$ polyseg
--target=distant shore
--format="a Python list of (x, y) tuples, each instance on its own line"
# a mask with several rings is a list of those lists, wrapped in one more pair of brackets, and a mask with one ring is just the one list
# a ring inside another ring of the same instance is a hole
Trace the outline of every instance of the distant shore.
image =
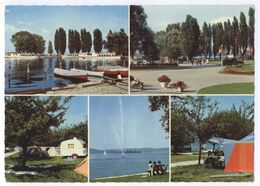
[[(103, 59), (101, 60), (110, 59), (121, 59), (121, 56), (89, 56), (91, 55), (83, 57), (81, 56), (66, 55), (62, 55), (61, 58), (64, 59), (73, 59), (77, 60), (77, 59), (81, 61), (92, 60), (96, 60)], [(12, 55), (14, 56), (5, 55), (5, 58), (10, 59), (34, 59), (49, 58), (60, 57), (56, 55), (21, 55), (23, 56), (19, 55)]]

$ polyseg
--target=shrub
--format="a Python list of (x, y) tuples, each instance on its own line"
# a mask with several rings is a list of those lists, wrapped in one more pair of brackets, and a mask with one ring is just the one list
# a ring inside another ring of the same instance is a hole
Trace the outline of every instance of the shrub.
[(171, 80), (168, 76), (164, 75), (161, 75), (157, 80), (160, 82), (168, 82), (168, 84)]

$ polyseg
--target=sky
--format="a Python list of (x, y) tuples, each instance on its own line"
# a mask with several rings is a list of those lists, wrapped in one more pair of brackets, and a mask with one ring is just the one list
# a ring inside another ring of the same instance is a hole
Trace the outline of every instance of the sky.
[(240, 11), (244, 12), (248, 20), (248, 13), (249, 5), (155, 5), (144, 5), (144, 10), (147, 15), (147, 22), (149, 27), (151, 27), (154, 32), (165, 30), (168, 24), (176, 23), (180, 22), (184, 22), (187, 14), (189, 14), (198, 19), (197, 20), (201, 28), (205, 21), (208, 23), (224, 22), (228, 19), (233, 20), (233, 16), (236, 16), (239, 21)]
[(128, 33), (128, 6), (5, 6), (5, 51), (8, 52), (14, 51), (14, 48), (10, 40), (13, 34), (19, 31), (28, 31), (37, 34), (41, 35), (46, 41), (46, 49), (49, 40), (53, 42), (54, 38), (55, 30), (62, 26), (67, 32), (69, 28), (70, 29), (75, 29), (79, 31), (81, 28), (85, 28), (93, 35), (94, 29), (98, 28), (101, 30), (103, 39), (105, 38), (110, 29), (113, 31), (118, 31), (122, 28)]
[(88, 97), (86, 96), (74, 96), (70, 101), (67, 106), (68, 106), (68, 109), (65, 115), (65, 122), (59, 126), (70, 126), (74, 124), (78, 124), (79, 122), (84, 121), (87, 119), (88, 115)]
[[(148, 98), (145, 96), (138, 96), (140, 97), (132, 96), (117, 96), (95, 97), (90, 97), (90, 148), (94, 148), (102, 150), (104, 149), (145, 148), (155, 148), (168, 147), (169, 143), (168, 138), (166, 138), (167, 135), (161, 125), (160, 119), (164, 111), (151, 112), (148, 108)], [(120, 107), (120, 100), (121, 98), (122, 107)], [(123, 128), (121, 123), (123, 118)], [(120, 108), (122, 108), (122, 115), (120, 109)]]
[(218, 106), (220, 110), (225, 110), (230, 108), (234, 105), (233, 104), (238, 108), (241, 105), (242, 101), (243, 101), (250, 104), (253, 103), (254, 103), (254, 96), (205, 96), (208, 97), (213, 100), (216, 100), (219, 104)]

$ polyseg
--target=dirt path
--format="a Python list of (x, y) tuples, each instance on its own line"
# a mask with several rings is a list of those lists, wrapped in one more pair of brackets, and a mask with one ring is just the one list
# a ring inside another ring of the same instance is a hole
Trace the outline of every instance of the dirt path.
[[(140, 94), (145, 93), (145, 94), (154, 93), (166, 93), (164, 94), (173, 93), (177, 93), (170, 89), (165, 89), (161, 88), (159, 83), (157, 80), (158, 77), (163, 74), (167, 75), (172, 81), (170, 82), (183, 81), (189, 86), (184, 93), (192, 94), (197, 93), (200, 89), (211, 86), (215, 85), (224, 84), (235, 83), (250, 82), (254, 82), (254, 76), (250, 75), (241, 75), (229, 74), (219, 73), (221, 70), (221, 66), (212, 64), (204, 64), (200, 66), (194, 66), (190, 69), (174, 70), (132, 70), (130, 74), (136, 78), (140, 78), (144, 83), (144, 89), (145, 90), (141, 91), (137, 89), (131, 89), (131, 93), (135, 94), (136, 93)], [(182, 66), (191, 66), (186, 64)]]
[(5, 154), (5, 158), (8, 157), (9, 157), (18, 153), (20, 152), (18, 151), (14, 151), (6, 153)]
[[(198, 164), (198, 160), (190, 160), (192, 161), (188, 161), (173, 163), (171, 163), (171, 167), (186, 166), (193, 165), (197, 165)], [(201, 160), (201, 165), (203, 162), (203, 160)]]

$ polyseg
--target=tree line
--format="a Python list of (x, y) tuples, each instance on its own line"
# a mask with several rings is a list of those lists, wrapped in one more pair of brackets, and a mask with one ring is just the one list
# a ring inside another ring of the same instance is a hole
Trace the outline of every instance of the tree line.
[(171, 143), (173, 147), (173, 153), (181, 152), (184, 145), (191, 144), (193, 139), (197, 139), (199, 142), (199, 159), (198, 163), (200, 164), (202, 145), (208, 141), (212, 137), (219, 137), (231, 139), (238, 140), (244, 137), (254, 130), (254, 103), (247, 103), (243, 101), (241, 103), (238, 107), (234, 105), (229, 108), (225, 109), (220, 109), (217, 102), (209, 98), (201, 96), (197, 97), (188, 96), (184, 97), (172, 96), (171, 127)]
[(253, 57), (254, 49), (254, 37), (255, 27), (254, 29), (255, 20), (254, 16), (255, 12), (254, 8), (250, 7), (248, 12), (249, 22), (247, 23), (245, 14), (241, 11), (239, 20), (234, 16), (232, 21), (229, 19), (223, 23), (221, 22), (212, 24), (204, 22), (201, 30), (197, 20), (197, 19), (189, 15), (186, 16), (186, 20), (184, 22), (180, 23), (169, 24), (165, 31), (161, 31), (154, 33), (148, 25), (146, 21), (147, 15), (146, 15), (142, 6), (130, 6), (130, 44), (131, 56), (133, 57), (136, 51), (140, 51), (143, 56), (149, 60), (154, 60), (159, 59), (160, 56), (166, 56), (173, 60), (177, 60), (179, 57), (184, 56), (190, 60), (197, 55), (204, 55), (205, 58), (210, 58), (213, 54), (214, 60), (219, 53), (221, 59), (221, 53), (226, 55), (233, 54), (235, 58), (240, 53), (243, 57), (248, 47)]
[[(119, 32), (112, 32), (111, 29), (107, 35), (106, 40), (103, 40), (102, 33), (99, 29), (95, 29), (93, 33), (93, 40), (90, 33), (84, 28), (79, 31), (71, 29), (68, 30), (68, 36), (66, 33), (65, 29), (61, 27), (56, 30), (54, 36), (54, 47), (51, 41), (48, 42), (48, 51), (47, 49), (48, 54), (53, 54), (55, 49), (57, 55), (64, 55), (68, 47), (69, 54), (79, 54), (80, 52), (85, 53), (90, 53), (92, 48), (93, 43), (93, 48), (95, 53), (100, 53), (104, 48), (110, 52), (115, 52), (116, 55), (128, 55), (128, 37), (122, 28)], [(42, 36), (25, 31), (21, 31), (14, 34), (11, 40), (15, 48), (15, 51), (21, 53), (31, 53), (40, 54), (44, 53), (45, 49), (45, 41)]]
[[(93, 33), (93, 46), (95, 53), (99, 53), (103, 50), (101, 49), (106, 49), (110, 52), (115, 52), (117, 56), (118, 55), (128, 55), (128, 37), (122, 28), (119, 32), (113, 32), (110, 30), (107, 36), (107, 40), (103, 40), (102, 36), (102, 32), (98, 29), (95, 29)], [(69, 53), (72, 54), (79, 54), (80, 52), (85, 53), (89, 53), (91, 52), (92, 44), (92, 37), (90, 33), (85, 30), (87, 29), (81, 29), (79, 33), (77, 30), (73, 30), (69, 29), (68, 34), (68, 45)], [(54, 44), (56, 53), (60, 55), (64, 55), (66, 51), (66, 41), (67, 39), (65, 30), (62, 28), (60, 28), (56, 30), (54, 40)]]

